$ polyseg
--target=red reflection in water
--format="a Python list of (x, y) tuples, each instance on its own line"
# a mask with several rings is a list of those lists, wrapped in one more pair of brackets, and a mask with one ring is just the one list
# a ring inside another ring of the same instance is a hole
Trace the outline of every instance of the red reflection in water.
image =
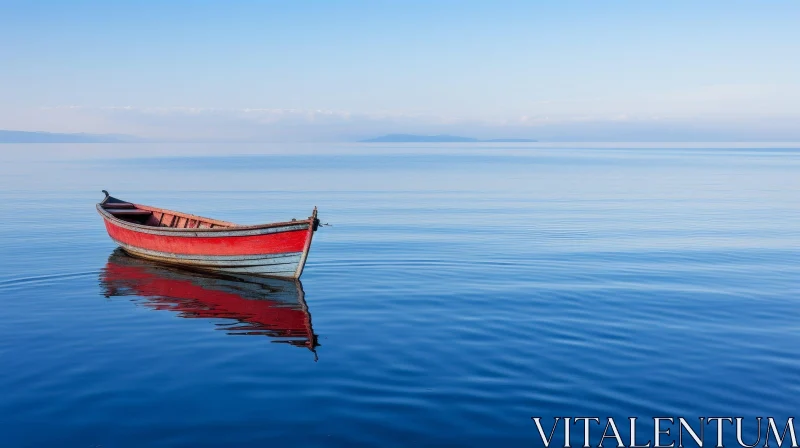
[(233, 335), (264, 335), (277, 339), (273, 341), (301, 347), (306, 347), (315, 352), (317, 337), (313, 332), (310, 315), (304, 297), (302, 285), (299, 281), (272, 279), (250, 276), (217, 276), (213, 274), (188, 271), (131, 257), (118, 250), (110, 256), (107, 264), (100, 277), (106, 297), (125, 296), (137, 296), (145, 299), (144, 305), (156, 310), (169, 310), (184, 318), (213, 318), (230, 319), (236, 321), (217, 327)]

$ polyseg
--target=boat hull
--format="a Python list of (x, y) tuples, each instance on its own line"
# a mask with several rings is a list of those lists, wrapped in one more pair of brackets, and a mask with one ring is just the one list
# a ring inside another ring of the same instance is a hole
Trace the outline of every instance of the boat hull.
[[(164, 263), (202, 270), (296, 279), (302, 274), (316, 225), (316, 209), (308, 220), (252, 226), (231, 226), (211, 228), (185, 228), (163, 227), (133, 223), (118, 218), (101, 203), (97, 207), (110, 238), (130, 255)], [(157, 215), (165, 211), (135, 204), (137, 210), (154, 210)]]

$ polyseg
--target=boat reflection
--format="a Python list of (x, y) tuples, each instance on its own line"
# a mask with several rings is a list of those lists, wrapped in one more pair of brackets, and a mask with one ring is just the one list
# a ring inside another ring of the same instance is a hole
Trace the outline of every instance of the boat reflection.
[(183, 318), (211, 318), (230, 319), (235, 321), (217, 328), (233, 335), (262, 335), (274, 338), (273, 342), (285, 343), (310, 349), (316, 357), (317, 337), (313, 332), (310, 315), (305, 300), (302, 284), (298, 281), (249, 276), (232, 276), (184, 270), (132, 257), (117, 249), (110, 255), (106, 267), (101, 271), (100, 282), (106, 297), (138, 296), (145, 299), (144, 305), (152, 309), (173, 311)]

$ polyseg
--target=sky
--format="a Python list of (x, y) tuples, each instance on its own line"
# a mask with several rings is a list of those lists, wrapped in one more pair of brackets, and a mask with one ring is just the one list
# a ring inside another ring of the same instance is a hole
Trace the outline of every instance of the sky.
[(389, 133), (452, 134), (483, 138), (531, 138), (546, 141), (800, 141), (800, 1), (505, 1), (435, 0), (359, 1), (32, 1), (0, 0), (0, 129), (58, 132), (119, 133), (166, 140), (351, 141)]

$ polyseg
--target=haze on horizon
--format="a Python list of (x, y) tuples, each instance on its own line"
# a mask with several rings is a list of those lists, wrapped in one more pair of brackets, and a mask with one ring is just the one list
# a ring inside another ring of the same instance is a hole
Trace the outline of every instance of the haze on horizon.
[(0, 16), (0, 105), (0, 130), (129, 134), (147, 138), (300, 141), (352, 141), (388, 134), (451, 134), (482, 138), (522, 138), (569, 141), (800, 141), (800, 3), (788, 1), (560, 2), (513, 1), (305, 2), (114, 2), (5, 1)]

